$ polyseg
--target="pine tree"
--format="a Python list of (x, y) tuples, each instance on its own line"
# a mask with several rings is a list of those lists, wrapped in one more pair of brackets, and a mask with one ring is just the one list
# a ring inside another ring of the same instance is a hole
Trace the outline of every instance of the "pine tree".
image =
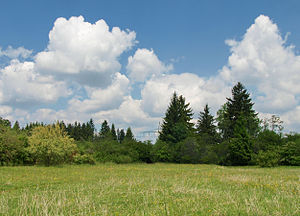
[(128, 140), (134, 140), (134, 137), (130, 127), (128, 127), (126, 132), (125, 139)]
[(102, 137), (107, 137), (109, 135), (110, 131), (110, 129), (107, 121), (105, 119), (101, 126), (100, 135)]
[(112, 124), (111, 129), (111, 133), (113, 140), (117, 140), (117, 134), (116, 133), (114, 124)]
[(120, 131), (119, 129), (118, 140), (121, 144), (122, 143), (125, 137), (125, 134), (124, 129), (121, 129)]
[(223, 122), (219, 122), (219, 125), (223, 125), (224, 128), (219, 128), (223, 133), (223, 139), (234, 138), (234, 129), (238, 120), (241, 116), (244, 118), (245, 126), (247, 132), (250, 136), (254, 136), (257, 134), (259, 126), (259, 120), (257, 116), (258, 115), (253, 108), (254, 103), (251, 100), (250, 95), (242, 84), (239, 82), (232, 88), (232, 98), (227, 98), (227, 102), (223, 114)]
[(215, 137), (216, 135), (216, 127), (214, 124), (215, 121), (213, 116), (210, 114), (208, 104), (206, 104), (206, 105), (203, 112), (200, 112), (199, 117), (197, 124), (197, 132), (199, 135), (204, 134), (206, 134), (210, 136)]
[(13, 130), (18, 131), (20, 130), (20, 126), (18, 121), (16, 121), (13, 127)]
[(174, 92), (170, 103), (165, 115), (165, 117), (161, 126), (161, 130), (159, 133), (159, 140), (161, 140), (170, 143), (177, 143), (185, 139), (193, 130), (193, 123), (190, 122), (192, 118), (193, 112), (192, 114), (192, 110), (189, 106), (189, 103), (185, 104), (185, 99), (182, 95), (178, 97), (176, 93), (177, 92)]

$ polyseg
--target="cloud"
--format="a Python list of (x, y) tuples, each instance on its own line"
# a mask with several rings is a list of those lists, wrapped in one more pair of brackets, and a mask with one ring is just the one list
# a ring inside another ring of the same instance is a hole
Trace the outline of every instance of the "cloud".
[(23, 106), (29, 107), (37, 103), (51, 103), (56, 101), (60, 97), (65, 97), (69, 95), (70, 91), (67, 87), (64, 82), (58, 82), (54, 80), (51, 76), (43, 76), (36, 72), (34, 62), (21, 62), (17, 60), (12, 60), (10, 64), (4, 68), (0, 70), (0, 103), (2, 104), (13, 105), (14, 107)]
[(134, 46), (136, 42), (135, 40), (136, 34), (132, 31), (124, 31), (117, 27), (113, 27), (110, 32), (109, 27), (104, 20), (100, 20), (93, 24), (84, 21), (84, 17), (80, 16), (78, 17), (72, 17), (68, 20), (64, 18), (58, 18), (55, 22), (53, 27), (49, 34), (49, 43), (46, 50), (37, 54), (35, 58), (37, 69), (42, 72), (54, 74), (61, 79), (67, 79), (74, 80), (84, 85), (96, 87), (104, 87), (109, 85), (112, 79), (110, 77), (120, 70), (121, 66), (117, 58), (124, 52)]
[(9, 47), (5, 50), (1, 50), (3, 49), (0, 47), (0, 57), (5, 56), (12, 59), (16, 59), (20, 57), (21, 58), (25, 59), (30, 57), (33, 51), (32, 50), (28, 50), (23, 47), (19, 47), (15, 49), (13, 48), (11, 47), (13, 46), (7, 46)]
[[(230, 48), (230, 52), (227, 64), (219, 70), (217, 75), (205, 78), (192, 73), (172, 74), (173, 65), (164, 63), (160, 60), (153, 50), (143, 49), (137, 49), (134, 55), (129, 57), (126, 68), (128, 77), (120, 73), (121, 65), (118, 59), (125, 51), (132, 48), (136, 42), (134, 31), (124, 31), (117, 27), (110, 29), (103, 19), (93, 24), (84, 21), (83, 17), (58, 18), (49, 34), (49, 41), (47, 49), (37, 54), (33, 61), (12, 60), (8, 66), (0, 69), (0, 115), (15, 119), (22, 119), (26, 121), (39, 121), (52, 122), (58, 119), (68, 122), (85, 121), (92, 117), (99, 124), (105, 119), (119, 127), (125, 128), (131, 126), (136, 133), (146, 130), (156, 129), (166, 110), (173, 92), (183, 95), (193, 108), (196, 119), (206, 103), (211, 107), (214, 114), (231, 94), (231, 89), (237, 81), (241, 81), (252, 94), (256, 109), (263, 117), (272, 114), (280, 114), (285, 123), (286, 129), (299, 130), (300, 126), (300, 94), (300, 56), (295, 53), (293, 45), (287, 45), (287, 38), (283, 39), (277, 25), (268, 17), (261, 14), (247, 30), (240, 40), (225, 40)], [(0, 55), (15, 58), (25, 58), (27, 53), (21, 54), (19, 47), (19, 54), (8, 54), (9, 47), (6, 51), (0, 50)], [(137, 92), (136, 81), (141, 89), (141, 96), (134, 99), (132, 95)], [(67, 108), (55, 108), (60, 97)]]
[(161, 116), (166, 110), (171, 97), (175, 90), (179, 95), (183, 95), (186, 99), (186, 101), (190, 103), (193, 110), (197, 113), (202, 110), (207, 102), (214, 112), (219, 108), (220, 104), (224, 103), (226, 98), (230, 93), (230, 88), (221, 80), (215, 77), (208, 79), (202, 78), (195, 74), (189, 73), (185, 73), (181, 74), (173, 74), (160, 77), (152, 79), (146, 82), (145, 86), (142, 90), (142, 106), (145, 111), (151, 115), (156, 116)]
[(166, 65), (160, 61), (156, 55), (155, 54), (153, 50), (143, 49), (137, 49), (137, 50), (134, 55), (129, 57), (128, 60), (127, 70), (130, 78), (133, 81), (139, 82), (143, 82), (150, 78), (151, 77), (156, 75), (160, 75), (169, 71), (173, 69), (173, 65), (172, 64)]
[(100, 111), (94, 114), (95, 119), (98, 119), (99, 123), (106, 119), (107, 120), (116, 124), (118, 126), (116, 127), (126, 128), (130, 126), (134, 128), (133, 129), (135, 133), (151, 129), (152, 130), (157, 128), (158, 127), (158, 123), (161, 119), (156, 117), (152, 117), (145, 112), (142, 108), (141, 104), (141, 100), (136, 100), (131, 97), (132, 96), (127, 96), (121, 105), (116, 109), (108, 110), (104, 111)]
[(71, 99), (69, 102), (69, 106), (73, 109), (79, 112), (86, 112), (90, 113), (102, 110), (114, 109), (120, 106), (120, 105), (124, 100), (125, 96), (129, 94), (129, 82), (128, 78), (124, 75), (117, 73), (114, 78), (111, 85), (104, 89), (98, 88), (86, 88), (88, 93), (88, 98), (83, 100), (75, 99)]
[(231, 48), (231, 54), (228, 59), (228, 65), (221, 70), (220, 74), (224, 80), (232, 82), (241, 81), (247, 86), (253, 87), (257, 96), (256, 100), (258, 111), (276, 113), (283, 113), (295, 107), (300, 102), (297, 98), (300, 92), (300, 85), (299, 87), (300, 78), (299, 74), (300, 68), (300, 57), (295, 54), (293, 45), (286, 45), (286, 40), (281, 37), (280, 32), (277, 25), (272, 22), (268, 16), (260, 15), (248, 29), (241, 41), (227, 40), (226, 42)]

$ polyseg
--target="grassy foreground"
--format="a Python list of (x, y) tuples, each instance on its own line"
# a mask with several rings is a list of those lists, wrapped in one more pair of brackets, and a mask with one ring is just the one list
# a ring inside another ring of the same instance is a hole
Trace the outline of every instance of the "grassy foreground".
[(187, 165), (165, 164), (131, 164), (125, 165), (103, 164), (92, 166), (35, 167), (0, 167), (0, 215), (300, 215), (300, 167), (261, 168), (253, 167), (224, 167), (212, 165)]

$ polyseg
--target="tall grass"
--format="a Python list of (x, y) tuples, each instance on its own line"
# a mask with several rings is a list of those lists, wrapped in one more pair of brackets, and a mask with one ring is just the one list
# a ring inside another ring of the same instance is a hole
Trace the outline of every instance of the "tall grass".
[(0, 215), (300, 215), (300, 167), (293, 167), (262, 168), (250, 167), (224, 167), (213, 165), (138, 164), (119, 165), (111, 164), (101, 164), (93, 166), (33, 167), (0, 167)]

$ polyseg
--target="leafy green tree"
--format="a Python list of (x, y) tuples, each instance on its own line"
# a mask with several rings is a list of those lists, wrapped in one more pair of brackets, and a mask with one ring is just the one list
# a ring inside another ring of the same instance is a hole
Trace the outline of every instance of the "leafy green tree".
[(27, 138), (24, 132), (18, 132), (14, 130), (9, 127), (0, 124), (0, 165), (12, 165), (29, 164), (31, 163), (30, 156), (30, 155), (26, 148), (27, 146)]
[(77, 152), (77, 148), (75, 144), (73, 139), (69, 137), (65, 131), (59, 126), (59, 122), (53, 127), (49, 125), (45, 126), (38, 126), (33, 129), (32, 134), (29, 138), (29, 151), (33, 156), (37, 163), (40, 163), (48, 166), (72, 161), (72, 156)]
[(192, 109), (190, 108), (190, 104), (185, 102), (185, 98), (181, 95), (178, 97), (176, 93), (177, 92), (174, 92), (162, 123), (160, 132), (159, 133), (159, 140), (172, 144), (178, 143), (186, 138), (192, 133), (193, 133), (193, 123), (191, 123), (193, 112), (192, 114)]
[(11, 127), (11, 122), (9, 120), (5, 119), (4, 120), (1, 116), (0, 118), (0, 125), (4, 126), (5, 127)]
[(259, 129), (259, 120), (257, 116), (258, 115), (253, 108), (254, 103), (251, 100), (250, 95), (242, 84), (239, 82), (232, 88), (232, 98), (227, 98), (227, 102), (225, 108), (222, 112), (223, 117), (220, 119), (225, 122), (219, 122), (219, 126), (224, 127), (219, 129), (223, 132), (223, 138), (226, 139), (230, 138), (234, 138), (234, 129), (236, 126), (237, 122), (240, 118), (242, 116), (245, 128), (250, 136), (256, 136)]

